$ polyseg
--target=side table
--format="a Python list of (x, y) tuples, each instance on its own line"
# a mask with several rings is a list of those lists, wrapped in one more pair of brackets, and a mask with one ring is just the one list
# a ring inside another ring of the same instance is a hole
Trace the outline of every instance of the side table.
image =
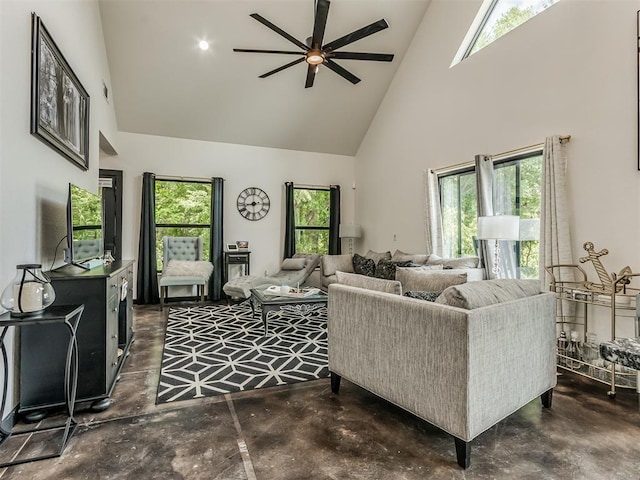
[(250, 275), (250, 250), (237, 250), (233, 251), (225, 250), (224, 253), (224, 275), (223, 284), (229, 281), (229, 265), (241, 265), (243, 269), (243, 275)]
[[(78, 325), (84, 309), (84, 305), (58, 306), (49, 306), (43, 313), (25, 317), (12, 317), (9, 312), (0, 315), (0, 348), (4, 369), (3, 390), (0, 405), (0, 412), (4, 412), (6, 404), (8, 391), (8, 378), (9, 374), (7, 353), (4, 341), (10, 327), (19, 327), (27, 325), (42, 325), (56, 323), (64, 324), (69, 334), (64, 375), (64, 396), (67, 418), (64, 423), (44, 427), (13, 431), (13, 429), (9, 430), (0, 424), (0, 446), (4, 446), (9, 439), (25, 435), (33, 435), (41, 432), (57, 430), (62, 432), (62, 437), (58, 444), (58, 449), (52, 453), (46, 453), (38, 456), (23, 458), (19, 458), (22, 451), (27, 442), (13, 455), (11, 460), (0, 464), (0, 468), (3, 467), (61, 456), (77, 427), (77, 423), (74, 417), (74, 411), (77, 387), (78, 367), (78, 348), (76, 336)], [(22, 372), (20, 372), (20, 382), (22, 383)]]

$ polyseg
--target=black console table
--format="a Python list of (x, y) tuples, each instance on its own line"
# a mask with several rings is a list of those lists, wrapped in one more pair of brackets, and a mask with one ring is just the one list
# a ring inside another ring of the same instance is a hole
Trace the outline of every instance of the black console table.
[[(20, 318), (14, 317), (8, 312), (0, 315), (0, 347), (4, 370), (4, 375), (2, 399), (0, 405), (0, 412), (4, 412), (7, 400), (9, 371), (6, 348), (4, 342), (7, 333), (10, 327), (29, 328), (44, 328), (49, 325), (62, 325), (68, 334), (66, 353), (66, 358), (63, 372), (58, 372), (58, 378), (62, 378), (62, 387), (64, 394), (64, 402), (67, 417), (65, 423), (23, 430), (12, 431), (0, 424), (0, 445), (4, 445), (11, 438), (27, 435), (36, 435), (41, 432), (56, 430), (62, 432), (62, 439), (57, 443), (58, 449), (52, 453), (47, 453), (37, 456), (19, 458), (22, 448), (17, 451), (11, 460), (0, 464), (3, 467), (61, 456), (77, 427), (77, 423), (74, 418), (74, 409), (77, 389), (78, 369), (78, 347), (76, 334), (80, 320), (84, 310), (84, 305), (74, 305), (72, 306), (51, 306), (42, 313)], [(21, 361), (20, 376), (20, 385), (27, 384), (36, 384), (39, 371), (45, 366), (46, 359), (41, 359), (38, 365), (26, 365)]]

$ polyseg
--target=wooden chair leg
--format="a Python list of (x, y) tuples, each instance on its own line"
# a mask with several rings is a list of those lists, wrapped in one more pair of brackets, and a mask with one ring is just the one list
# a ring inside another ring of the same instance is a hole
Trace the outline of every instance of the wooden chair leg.
[(204, 304), (205, 296), (205, 290), (204, 285), (200, 285), (199, 284), (198, 289), (200, 293), (201, 303)]
[(167, 287), (165, 286), (161, 286), (160, 289), (160, 308), (162, 312), (164, 308), (164, 301)]
[(552, 404), (552, 400), (553, 388), (545, 392), (541, 395), (541, 399), (543, 407), (548, 408), (550, 408)]
[(330, 372), (331, 384), (331, 389), (332, 393), (337, 394), (339, 393), (340, 384), (341, 380), (341, 376), (333, 372)]

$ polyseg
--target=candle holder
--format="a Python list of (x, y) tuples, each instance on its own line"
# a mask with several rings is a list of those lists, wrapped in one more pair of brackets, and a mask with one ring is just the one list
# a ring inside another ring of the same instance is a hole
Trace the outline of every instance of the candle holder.
[(26, 317), (40, 313), (54, 302), (55, 298), (55, 292), (48, 277), (41, 271), (41, 264), (24, 264), (16, 266), (17, 271), (15, 277), (4, 290), (0, 298), (0, 304), (6, 309), (10, 311), (12, 317)]

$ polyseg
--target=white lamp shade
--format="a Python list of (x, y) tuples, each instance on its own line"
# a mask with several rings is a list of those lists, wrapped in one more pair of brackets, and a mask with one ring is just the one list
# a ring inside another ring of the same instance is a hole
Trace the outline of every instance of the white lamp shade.
[(496, 240), (519, 240), (520, 238), (519, 232), (520, 226), (520, 217), (511, 215), (498, 215), (496, 216), (492, 216), (478, 217), (478, 239), (485, 240), (493, 239)]
[(339, 238), (360, 238), (362, 235), (362, 230), (360, 225), (348, 224), (340, 224), (339, 229)]
[(530, 240), (539, 240), (540, 236), (540, 218), (528, 218), (524, 219), (520, 218), (520, 233), (519, 238), (521, 241)]

